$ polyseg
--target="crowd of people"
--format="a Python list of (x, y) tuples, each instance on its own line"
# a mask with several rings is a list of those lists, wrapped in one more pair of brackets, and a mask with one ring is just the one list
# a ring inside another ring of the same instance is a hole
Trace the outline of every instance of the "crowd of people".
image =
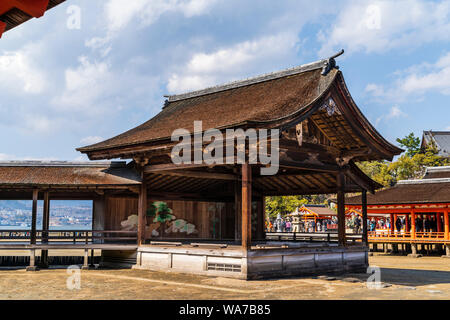
[(313, 219), (309, 219), (305, 220), (301, 219), (297, 225), (298, 226), (294, 228), (293, 219), (289, 217), (284, 217), (286, 218), (268, 220), (266, 223), (266, 230), (269, 232), (327, 232), (329, 228), (334, 230), (337, 225), (337, 218), (335, 217), (328, 219), (319, 219), (315, 220)]
[[(271, 219), (266, 222), (266, 231), (271, 232), (326, 232), (330, 229), (335, 230), (337, 225), (337, 218), (333, 217), (330, 219), (301, 219), (297, 227), (294, 227), (292, 217), (285, 217), (283, 218)], [(415, 218), (415, 232), (437, 232), (438, 228), (438, 222), (434, 215), (421, 217), (420, 215)], [(391, 223), (390, 218), (382, 218), (376, 219), (373, 217), (367, 220), (368, 231), (385, 230), (391, 230)], [(354, 215), (351, 217), (346, 219), (346, 228), (351, 230), (355, 233), (362, 233), (362, 218), (358, 215)], [(394, 222), (394, 231), (399, 233), (412, 231), (406, 227), (412, 225), (410, 216), (407, 222), (405, 216), (398, 216)]]

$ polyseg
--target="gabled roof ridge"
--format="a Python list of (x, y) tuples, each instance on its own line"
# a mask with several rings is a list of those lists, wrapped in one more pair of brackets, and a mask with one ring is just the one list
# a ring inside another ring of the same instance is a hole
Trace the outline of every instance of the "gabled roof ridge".
[(440, 183), (450, 183), (450, 178), (433, 178), (431, 179), (425, 179), (407, 180), (401, 180), (397, 182), (397, 185), (408, 185), (421, 184)]
[(199, 90), (176, 95), (165, 96), (168, 100), (169, 103), (192, 98), (228, 90), (247, 86), (259, 83), (277, 79), (310, 71), (326, 67), (329, 59), (323, 59), (321, 60), (291, 68), (286, 69), (257, 76), (248, 78), (243, 80), (239, 80), (220, 85), (214, 86), (207, 88)]
[(107, 161), (91, 162), (85, 161), (87, 162), (79, 161), (37, 161), (31, 160), (29, 161), (0, 161), (0, 167), (73, 167), (81, 167), (79, 168), (86, 167), (97, 168), (102, 167), (106, 168), (113, 167), (126, 167), (126, 161)]

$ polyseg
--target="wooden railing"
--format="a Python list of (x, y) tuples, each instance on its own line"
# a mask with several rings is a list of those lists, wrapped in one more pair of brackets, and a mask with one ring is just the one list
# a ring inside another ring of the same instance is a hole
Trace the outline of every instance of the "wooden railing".
[(415, 232), (415, 235), (411, 232), (403, 232), (405, 231), (398, 232), (394, 232), (386, 230), (387, 231), (376, 231), (368, 232), (369, 241), (375, 241), (373, 242), (382, 241), (407, 242), (419, 241), (420, 242), (450, 242), (450, 240), (446, 238), (445, 232)]
[[(93, 243), (116, 242), (137, 242), (137, 231), (122, 231), (100, 230), (50, 230), (48, 231), (36, 230), (36, 241), (42, 243), (53, 243), (70, 242), (74, 244), (81, 243), (86, 244)], [(0, 242), (7, 242), (30, 241), (31, 232), (22, 230), (0, 230)]]
[[(320, 242), (338, 242), (338, 233), (318, 232), (311, 233), (295, 232), (266, 232), (266, 240), (279, 241), (297, 241)], [(346, 234), (347, 242), (362, 242), (362, 234)]]

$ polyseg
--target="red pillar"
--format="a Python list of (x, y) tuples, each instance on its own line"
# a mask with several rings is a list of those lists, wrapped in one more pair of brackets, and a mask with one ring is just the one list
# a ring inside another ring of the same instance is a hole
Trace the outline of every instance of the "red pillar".
[(405, 232), (409, 232), (410, 231), (410, 227), (409, 218), (408, 214), (405, 214)]
[(393, 235), (395, 229), (394, 214), (391, 213), (390, 216), (390, 231)]
[(411, 212), (411, 238), (414, 239), (415, 239), (416, 226), (415, 217), (415, 212), (413, 209)]
[(450, 227), (449, 226), (449, 210), (446, 210), (444, 213), (444, 226), (445, 238), (446, 240), (450, 240), (450, 236), (449, 231)]
[(442, 214), (441, 213), (437, 213), (436, 215), (437, 227), (437, 232), (442, 232), (442, 223), (441, 218)]

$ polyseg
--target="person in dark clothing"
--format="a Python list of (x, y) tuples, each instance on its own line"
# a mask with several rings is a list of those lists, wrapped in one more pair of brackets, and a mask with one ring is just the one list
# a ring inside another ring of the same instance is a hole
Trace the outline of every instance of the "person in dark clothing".
[(397, 232), (400, 232), (402, 228), (402, 223), (400, 217), (397, 217), (395, 224), (396, 226)]
[(428, 217), (424, 219), (424, 232), (429, 232), (430, 230), (430, 221), (428, 219)]
[(415, 220), (416, 224), (416, 232), (421, 232), (423, 223), (421, 218), (419, 217), (418, 216)]

